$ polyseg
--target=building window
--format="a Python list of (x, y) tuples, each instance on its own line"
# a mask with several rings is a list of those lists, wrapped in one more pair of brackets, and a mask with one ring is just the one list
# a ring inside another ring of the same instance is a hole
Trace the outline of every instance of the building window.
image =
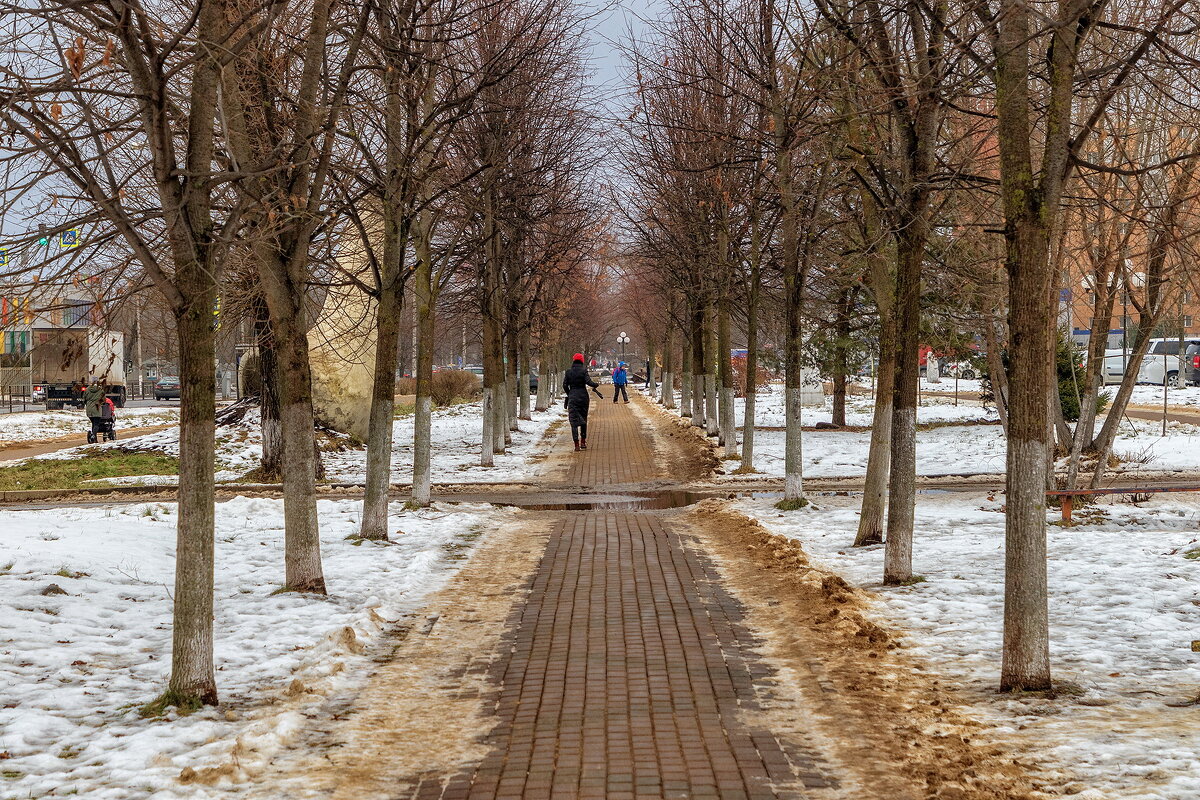
[(1183, 315), (1183, 328), (1191, 328), (1193, 324), (1193, 319), (1191, 315)]
[(1189, 291), (1184, 291), (1182, 295), (1182, 302), (1187, 303), (1191, 302), (1190, 293)]

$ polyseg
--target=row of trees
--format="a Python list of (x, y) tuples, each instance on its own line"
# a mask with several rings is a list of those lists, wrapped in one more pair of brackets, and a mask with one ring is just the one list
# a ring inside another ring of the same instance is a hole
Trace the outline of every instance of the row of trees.
[(367, 484), (361, 536), (387, 539), (397, 346), (405, 299), (412, 303), (417, 332), (413, 503), (429, 504), (433, 358), (439, 308), (467, 309), (482, 321), (485, 419), (481, 462), (490, 466), (530, 407), (529, 372), (539, 359), (545, 376), (559, 360), (564, 322), (573, 308), (572, 283), (602, 280), (592, 242), (603, 217), (589, 189), (596, 129), (583, 55), (584, 16), (566, 0), (368, 0), (358, 4), (329, 0), (187, 0), (165, 3), (45, 2), (0, 5), (6, 38), (0, 83), (0, 155), (7, 170), (4, 203), (56, 230), (83, 229), (88, 247), (61, 257), (21, 263), (5, 278), (44, 286), (88, 271), (135, 292), (156, 291), (170, 310), (177, 336), (182, 389), (179, 508), (172, 672), (159, 706), (217, 702), (213, 653), (215, 353), (217, 311), (244, 314), (256, 330), (262, 371), (265, 466), (283, 478), (286, 590), (325, 593), (315, 499), (318, 468), (308, 332), (323, 295), (356, 287), (369, 299), (376, 353), (367, 450)]
[[(664, 346), (664, 388), (677, 368), (682, 377), (682, 412), (718, 438), (731, 458), (737, 451), (729, 332), (731, 320), (745, 331), (751, 375), (763, 319), (778, 320), (786, 376), (786, 507), (804, 505), (799, 401), (806, 348), (822, 339), (841, 408), (858, 341), (874, 338), (878, 380), (868, 471), (856, 545), (885, 542), (884, 583), (901, 584), (912, 578), (919, 345), (937, 338), (937, 328), (970, 332), (983, 346), (1008, 439), (1005, 620), (1001, 687), (1006, 690), (1049, 689), (1045, 490), (1055, 486), (1054, 458), (1069, 455), (1072, 486), (1084, 457), (1095, 460), (1094, 482), (1100, 479), (1146, 343), (1161, 316), (1177, 305), (1197, 232), (1195, 129), (1199, 120), (1193, 2), (1111, 4), (1102, 0), (920, 2), (916, 0), (731, 0), (712, 4), (673, 3), (649, 36), (629, 47), (631, 103), (621, 150), (630, 188), (621, 201), (627, 233), (626, 271), (659, 301), (643, 327)], [(1054, 370), (1061, 290), (1083, 272), (1094, 308), (1090, 357), (1078, 378), (1082, 414), (1073, 428), (1062, 411)], [(1138, 333), (1126, 379), (1102, 428), (1096, 432), (1096, 401), (1115, 295), (1132, 280), (1137, 285)], [(753, 399), (747, 397), (741, 469), (753, 471)]]

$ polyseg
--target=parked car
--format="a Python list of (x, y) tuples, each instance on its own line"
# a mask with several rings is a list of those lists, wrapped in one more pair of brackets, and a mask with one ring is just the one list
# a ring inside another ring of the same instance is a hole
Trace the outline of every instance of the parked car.
[(1185, 350), (1185, 380), (1188, 385), (1200, 385), (1200, 343), (1189, 343)]
[(1119, 350), (1105, 350), (1104, 363), (1102, 370), (1102, 382), (1106, 385), (1122, 383), (1129, 358), (1128, 351)]
[[(1179, 353), (1180, 341), (1177, 337), (1169, 339), (1153, 339), (1141, 366), (1137, 378), (1137, 383), (1142, 384), (1165, 385), (1175, 388), (1181, 385), (1179, 378)], [(1187, 348), (1193, 345), (1200, 345), (1200, 340), (1185, 339), (1183, 343), (1185, 348), (1184, 353), (1187, 354)]]
[(35, 403), (46, 401), (46, 386), (43, 384), (34, 384), (31, 388), (31, 401)]
[(952, 362), (947, 362), (940, 366), (939, 372), (944, 377), (954, 377), (966, 380), (973, 380), (978, 377), (976, 369), (970, 362), (964, 361), (956, 361)]
[(180, 398), (181, 390), (179, 378), (175, 376), (161, 376), (155, 383), (153, 392), (155, 400), (176, 399)]

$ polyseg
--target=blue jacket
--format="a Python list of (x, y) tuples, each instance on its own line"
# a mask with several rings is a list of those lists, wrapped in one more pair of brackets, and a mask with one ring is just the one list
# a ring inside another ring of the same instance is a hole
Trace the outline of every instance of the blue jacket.
[(628, 381), (628, 376), (627, 369), (623, 368), (618, 368), (613, 371), (612, 376), (614, 385), (626, 385)]

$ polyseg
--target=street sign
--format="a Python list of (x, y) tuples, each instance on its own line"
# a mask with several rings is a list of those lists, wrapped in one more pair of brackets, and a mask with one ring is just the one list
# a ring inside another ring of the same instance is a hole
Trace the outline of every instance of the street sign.
[(79, 231), (76, 229), (70, 229), (60, 233), (59, 239), (60, 243), (60, 248), (72, 248), (77, 247), (80, 243)]
[(4, 248), (0, 248), (0, 268), (7, 267), (8, 265), (8, 250)]

